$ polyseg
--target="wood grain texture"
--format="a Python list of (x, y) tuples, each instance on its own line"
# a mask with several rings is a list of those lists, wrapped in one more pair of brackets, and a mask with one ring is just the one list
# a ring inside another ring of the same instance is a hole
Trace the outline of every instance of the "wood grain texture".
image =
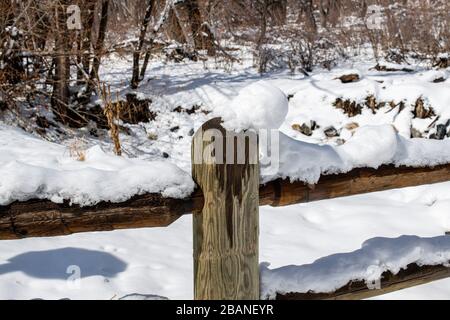
[(371, 290), (363, 281), (352, 281), (345, 286), (332, 293), (291, 293), (283, 295), (278, 293), (277, 300), (360, 300), (382, 295), (392, 292), (428, 283), (450, 277), (450, 268), (441, 265), (435, 266), (419, 266), (416, 264), (409, 264), (406, 269), (402, 269), (398, 274), (394, 275), (390, 272), (383, 273), (380, 289)]
[[(203, 191), (205, 201), (203, 211), (194, 215), (193, 223), (194, 249), (194, 294), (196, 300), (259, 300), (259, 258), (258, 254), (259, 238), (259, 167), (257, 159), (258, 148), (251, 149), (248, 143), (245, 144), (245, 163), (236, 165), (237, 154), (231, 162), (226, 159), (227, 151), (230, 151), (230, 143), (232, 147), (237, 145), (232, 133), (225, 131), (220, 124), (220, 119), (214, 119), (203, 126), (194, 137), (193, 150), (193, 175), (194, 179)], [(212, 140), (205, 138), (204, 133), (213, 129), (220, 133), (222, 137), (215, 136), (215, 153), (207, 152)], [(204, 156), (202, 163), (194, 161), (196, 152)], [(223, 148), (223, 156), (217, 152), (218, 148)], [(252, 157), (257, 160), (254, 165), (249, 161)], [(257, 136), (253, 134), (255, 139), (257, 145)]]
[(345, 174), (329, 175), (323, 175), (316, 185), (306, 185), (302, 182), (296, 182), (292, 183), (286, 180), (279, 180), (271, 182), (264, 186), (261, 186), (260, 193), (260, 205), (267, 205), (277, 207), (349, 196), (395, 189), (450, 181), (450, 164), (440, 166), (421, 168), (399, 167), (385, 165), (377, 169), (359, 168)]
[(67, 202), (59, 204), (41, 200), (32, 200), (24, 202), (16, 202), (8, 206), (0, 207), (0, 239), (5, 240), (18, 239), (32, 237), (41, 237), (60, 236), (83, 232), (108, 231), (124, 229), (155, 227), (166, 227), (181, 217), (184, 213), (195, 211), (195, 206), (201, 210), (203, 202), (203, 195), (197, 192), (192, 198), (185, 200), (163, 198), (161, 195), (151, 194), (135, 197), (123, 203), (103, 203), (90, 207), (81, 207), (77, 205), (71, 205)]
[[(7, 206), (0, 206), (0, 240), (16, 239), (31, 237), (46, 237), (66, 235), (81, 232), (107, 231), (116, 229), (162, 227), (169, 225), (185, 214), (189, 214), (193, 212), (201, 212), (203, 205), (203, 196), (201, 190), (197, 190), (190, 198), (182, 200), (170, 199), (165, 199), (158, 195), (153, 194), (134, 197), (126, 202), (118, 204), (112, 203), (101, 203), (92, 207), (70, 206), (67, 202), (63, 204), (56, 204), (46, 200), (32, 200), (25, 202), (17, 202)], [(290, 183), (286, 180), (277, 180), (260, 187), (259, 196), (259, 205), (283, 206), (387, 190), (450, 181), (450, 164), (430, 168), (415, 168), (387, 166), (383, 166), (376, 170), (367, 168), (357, 169), (345, 174), (323, 176), (316, 185), (306, 185), (301, 182)]]

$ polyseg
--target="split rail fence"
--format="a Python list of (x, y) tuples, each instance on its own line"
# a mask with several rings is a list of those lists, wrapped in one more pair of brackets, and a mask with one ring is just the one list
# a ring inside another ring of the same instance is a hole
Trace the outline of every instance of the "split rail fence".
[[(36, 237), (49, 237), (69, 235), (74, 233), (168, 226), (184, 215), (193, 213), (194, 261), (194, 297), (199, 300), (260, 300), (259, 243), (259, 206), (279, 207), (302, 203), (407, 187), (450, 181), (450, 164), (433, 167), (417, 168), (386, 166), (375, 169), (359, 168), (345, 174), (323, 176), (315, 186), (280, 179), (260, 186), (259, 164), (248, 160), (258, 156), (257, 149), (248, 147), (249, 140), (245, 149), (245, 164), (229, 164), (219, 161), (211, 154), (211, 159), (200, 164), (193, 164), (193, 177), (199, 187), (189, 199), (176, 199), (164, 198), (158, 194), (140, 195), (122, 203), (102, 203), (89, 207), (82, 207), (66, 202), (59, 204), (44, 200), (32, 200), (24, 202), (16, 202), (0, 208), (0, 241)], [(278, 295), (276, 299), (362, 299), (450, 277), (450, 269), (445, 266), (420, 266), (413, 264), (394, 275), (389, 272), (383, 273), (380, 289), (369, 289), (365, 283), (356, 279), (333, 293), (293, 293)], [(220, 124), (220, 119), (213, 119), (203, 125), (194, 137), (192, 149), (204, 151), (210, 142), (204, 141), (202, 133), (211, 129), (221, 131), (223, 138), (223, 146), (227, 149), (227, 138), (236, 137), (235, 133), (227, 132)]]

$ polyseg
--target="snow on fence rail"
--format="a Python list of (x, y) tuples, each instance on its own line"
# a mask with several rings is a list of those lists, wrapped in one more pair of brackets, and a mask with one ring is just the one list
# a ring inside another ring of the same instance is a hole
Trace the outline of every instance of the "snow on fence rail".
[(416, 286), (425, 284), (450, 277), (450, 268), (445, 265), (425, 265), (421, 266), (413, 263), (401, 268), (398, 273), (393, 273), (389, 271), (384, 272), (381, 276), (380, 281), (377, 285), (358, 279), (351, 280), (344, 286), (332, 292), (327, 293), (315, 292), (310, 291), (301, 293), (297, 292), (292, 292), (283, 294), (277, 293), (275, 299), (280, 300), (358, 300), (370, 298), (382, 295)]
[(450, 258), (450, 239), (447, 235), (431, 238), (422, 238), (415, 236), (402, 236), (394, 239), (386, 238), (374, 238), (367, 241), (357, 251), (335, 254), (321, 258), (310, 264), (299, 266), (292, 265), (273, 269), (269, 269), (268, 263), (261, 266), (261, 294), (262, 298), (295, 299), (362, 299), (425, 283), (450, 276), (450, 269), (448, 265)]
[[(48, 200), (32, 200), (21, 202), (15, 202), (6, 206), (0, 206), (0, 240), (8, 240), (39, 237), (48, 237), (61, 236), (84, 232), (108, 231), (133, 228), (167, 227), (184, 215), (202, 212), (204, 200), (202, 191), (198, 188), (189, 198), (181, 199), (166, 198), (158, 194), (150, 194), (135, 196), (128, 200), (120, 203), (102, 202), (93, 206), (83, 207), (76, 205), (72, 205), (67, 201), (60, 203), (55, 203)], [(380, 191), (450, 181), (450, 165), (442, 165), (431, 168), (418, 168), (383, 166), (378, 169), (359, 168), (345, 174), (322, 176), (317, 185), (307, 185), (302, 182), (292, 182), (280, 179), (260, 186), (259, 191), (259, 206), (267, 206), (278, 207)]]
[[(230, 164), (218, 161), (209, 152), (210, 158), (200, 163), (193, 162), (193, 177), (199, 187), (191, 197), (183, 199), (165, 198), (159, 194), (140, 195), (121, 203), (102, 202), (92, 206), (84, 207), (66, 202), (60, 204), (45, 200), (33, 200), (12, 203), (6, 206), (0, 206), (0, 240), (68, 235), (74, 233), (133, 228), (162, 227), (168, 226), (185, 214), (194, 213), (194, 263), (195, 299), (261, 299), (258, 237), (259, 233), (259, 205), (284, 206), (307, 202), (354, 195), (391, 189), (450, 181), (450, 164), (431, 167), (413, 168), (384, 165), (377, 169), (359, 168), (344, 174), (324, 175), (316, 185), (307, 185), (302, 182), (292, 182), (280, 179), (260, 186), (259, 164), (249, 160), (258, 158), (258, 148), (251, 148), (247, 142), (244, 153), (245, 159), (244, 164)], [(381, 287), (371, 291), (362, 279), (355, 279), (333, 293), (310, 292), (276, 294), (277, 299), (345, 299), (369, 297), (436, 280), (450, 276), (450, 272), (446, 265), (421, 265), (411, 263), (395, 274), (388, 270), (382, 276)], [(228, 131), (215, 119), (205, 123), (193, 138), (193, 159), (196, 151), (204, 155), (209, 142), (203, 140), (203, 132), (213, 129), (222, 133), (224, 152), (228, 146), (227, 137), (235, 137), (236, 133)], [(233, 144), (233, 153), (237, 149)]]

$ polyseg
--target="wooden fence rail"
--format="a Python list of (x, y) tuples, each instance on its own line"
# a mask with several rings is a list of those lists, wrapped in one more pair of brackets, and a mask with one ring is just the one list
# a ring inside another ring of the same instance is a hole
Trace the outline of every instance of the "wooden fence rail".
[(311, 292), (305, 293), (299, 293), (277, 294), (277, 300), (358, 300), (370, 298), (428, 283), (450, 277), (450, 268), (442, 265), (430, 266), (419, 266), (416, 264), (409, 264), (406, 268), (401, 270), (395, 275), (390, 272), (386, 272), (382, 274), (380, 288), (370, 287), (363, 281), (358, 280), (352, 281), (345, 286), (332, 293), (315, 293)]
[[(83, 232), (109, 231), (121, 229), (138, 228), (163, 227), (170, 225), (184, 215), (202, 211), (204, 200), (202, 190), (197, 190), (189, 199), (166, 199), (157, 194), (152, 194), (137, 196), (123, 203), (102, 203), (89, 207), (81, 207), (77, 205), (71, 205), (67, 202), (59, 204), (46, 200), (34, 200), (13, 203), (7, 206), (0, 206), (0, 240), (8, 240), (35, 237), (48, 237), (68, 235)], [(306, 185), (300, 181), (292, 183), (287, 180), (277, 180), (260, 187), (259, 194), (259, 206), (272, 206), (276, 207), (349, 196), (379, 191), (450, 181), (450, 165), (443, 165), (432, 168), (416, 168), (384, 166), (376, 170), (367, 168), (357, 169), (345, 174), (323, 176), (316, 185)]]
[[(258, 247), (259, 225), (259, 206), (283, 206), (399, 188), (450, 181), (450, 164), (427, 168), (414, 168), (385, 166), (375, 169), (360, 168), (345, 174), (323, 176), (316, 185), (279, 180), (260, 186), (258, 162), (252, 164), (251, 159), (258, 158), (257, 149), (252, 149), (249, 140), (245, 145), (244, 164), (237, 164), (217, 161), (217, 157), (210, 154), (209, 162), (201, 163), (193, 162), (193, 176), (199, 187), (189, 199), (168, 199), (156, 194), (140, 195), (122, 203), (102, 203), (89, 207), (82, 207), (65, 202), (59, 205), (46, 200), (31, 200), (0, 207), (0, 241), (33, 237), (53, 237), (83, 232), (108, 231), (119, 229), (159, 227), (167, 226), (186, 214), (194, 213), (194, 266), (195, 298), (200, 299), (259, 299), (259, 283)], [(369, 290), (364, 283), (354, 281), (332, 294), (310, 293), (294, 293), (278, 296), (279, 299), (339, 299), (364, 298), (444, 278), (450, 276), (450, 269), (443, 266), (428, 266), (420, 267), (412, 265), (397, 275), (384, 274), (381, 290)], [(236, 134), (225, 130), (218, 119), (213, 119), (202, 126), (193, 138), (193, 160), (199, 151), (203, 155), (211, 143), (217, 142), (217, 137), (205, 140), (204, 131), (213, 130), (222, 134), (221, 144), (225, 155), (231, 145), (236, 153)], [(250, 138), (247, 133), (243, 139)]]

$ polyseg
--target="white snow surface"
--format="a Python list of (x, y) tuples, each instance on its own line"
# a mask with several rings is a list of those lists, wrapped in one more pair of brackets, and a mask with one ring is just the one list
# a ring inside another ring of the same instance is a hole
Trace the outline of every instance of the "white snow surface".
[(127, 200), (133, 196), (148, 193), (161, 193), (165, 197), (183, 198), (191, 194), (194, 188), (194, 183), (188, 174), (169, 162), (157, 161), (145, 161), (137, 159), (130, 159), (107, 154), (98, 145), (85, 150), (85, 161), (79, 161), (70, 155), (69, 149), (63, 146), (44, 141), (13, 128), (9, 127), (0, 127), (0, 177), (0, 205), (6, 205), (16, 200), (41, 199), (49, 199), (55, 202), (61, 202), (68, 199), (72, 203), (82, 205), (92, 205), (102, 201), (121, 202)]
[(450, 140), (407, 139), (398, 134), (392, 125), (385, 124), (376, 126), (365, 126), (356, 130), (355, 134), (344, 144), (339, 146), (325, 145), (319, 145), (296, 140), (280, 132), (279, 169), (274, 174), (273, 167), (270, 163), (261, 167), (263, 184), (279, 178), (302, 181), (311, 184), (317, 183), (323, 174), (331, 174), (346, 173), (355, 168), (367, 167), (376, 169), (383, 165), (389, 165), (417, 167), (433, 166), (450, 163)]
[[(269, 262), (274, 269), (280, 268), (294, 264), (300, 266), (297, 275), (301, 277), (320, 280), (323, 288), (335, 288), (337, 276), (331, 269), (334, 265), (347, 276), (343, 266), (355, 265), (355, 271), (365, 271), (364, 266), (373, 265), (380, 269), (398, 267), (411, 261), (432, 261), (441, 249), (444, 258), (448, 253), (450, 237), (439, 237), (450, 229), (450, 182), (433, 185), (402, 189), (310, 203), (280, 208), (260, 207), (260, 263)], [(148, 299), (152, 298), (193, 299), (193, 251), (192, 216), (184, 216), (167, 228), (156, 228), (82, 234), (52, 238), (39, 238), (10, 241), (0, 241), (0, 299), (117, 299)], [(450, 279), (396, 292), (375, 299), (450, 299)], [(74, 266), (78, 266), (81, 278), (78, 283), (73, 281)], [(369, 270), (362, 276), (376, 275)], [(263, 275), (263, 283), (267, 283), (268, 275)], [(321, 267), (314, 270), (311, 265)], [(316, 288), (320, 285), (311, 281)]]
[(450, 259), (450, 236), (445, 236), (430, 238), (422, 238), (415, 236), (403, 236), (395, 239), (383, 238), (374, 238), (363, 243), (362, 248), (354, 252), (337, 254), (316, 260), (312, 264), (301, 266), (287, 266), (276, 269), (269, 269), (270, 263), (261, 263), (261, 298), (266, 299), (275, 299), (277, 293), (283, 294), (290, 293), (306, 293), (310, 292), (321, 293), (330, 293), (345, 286), (351, 281), (365, 281), (368, 285), (374, 284), (381, 279), (384, 272), (389, 271), (395, 275), (406, 266), (413, 263), (419, 266), (449, 265)]
[[(66, 200), (83, 206), (95, 204), (102, 201), (119, 202), (127, 200), (133, 196), (148, 193), (161, 193), (164, 197), (183, 198), (188, 196), (193, 192), (195, 185), (189, 173), (167, 161), (161, 160), (153, 161), (123, 157), (117, 157), (109, 153), (105, 153), (98, 144), (84, 151), (86, 160), (80, 161), (70, 155), (69, 147), (62, 146), (38, 139), (11, 127), (0, 127), (0, 139), (5, 142), (0, 146), (0, 205), (6, 205), (16, 200), (41, 199), (48, 199), (55, 202)], [(364, 167), (377, 168), (384, 164), (405, 165), (415, 167), (445, 164), (450, 162), (450, 140), (439, 141), (420, 139), (407, 139), (397, 134), (392, 125), (381, 125), (360, 127), (346, 144), (340, 146), (322, 145), (300, 141), (280, 132), (279, 170), (273, 171), (272, 163), (261, 167), (262, 184), (280, 178), (303, 181), (312, 184), (317, 183), (322, 174), (332, 174), (348, 172), (355, 168)]]
[[(64, 199), (83, 205), (106, 201), (118, 202), (146, 192), (159, 192), (166, 196), (181, 198), (191, 193), (195, 185), (190, 177), (191, 163), (190, 149), (191, 134), (211, 117), (222, 116), (227, 128), (236, 130), (253, 129), (280, 130), (279, 162), (261, 166), (262, 184), (278, 178), (303, 181), (314, 185), (323, 174), (344, 173), (359, 167), (377, 168), (384, 164), (414, 166), (433, 166), (450, 162), (450, 140), (436, 141), (425, 139), (410, 139), (411, 128), (425, 130), (435, 119), (413, 119), (412, 112), (415, 101), (422, 96), (427, 106), (432, 106), (439, 118), (436, 124), (445, 123), (450, 117), (450, 84), (448, 80), (441, 83), (431, 82), (437, 77), (447, 77), (448, 70), (428, 70), (411, 73), (396, 72), (392, 73), (376, 72), (370, 68), (373, 64), (356, 64), (327, 71), (318, 70), (309, 78), (288, 73), (272, 74), (262, 78), (243, 66), (238, 70), (229, 74), (219, 71), (205, 70), (203, 64), (194, 63), (161, 65), (155, 61), (150, 70), (156, 77), (146, 89), (148, 81), (144, 81), (140, 92), (156, 92), (149, 96), (153, 101), (152, 109), (159, 112), (157, 119), (149, 124), (129, 126), (134, 134), (120, 136), (126, 156), (122, 158), (113, 157), (110, 142), (108, 146), (89, 137), (90, 148), (85, 150), (87, 161), (77, 161), (69, 157), (67, 148), (38, 140), (7, 127), (1, 130), (3, 144), (0, 148), (0, 170), (3, 176), (0, 186), (0, 204), (33, 198), (44, 198), (59, 202)], [(373, 95), (378, 101), (404, 103), (405, 108), (400, 112), (397, 106), (393, 111), (388, 104), (375, 114), (366, 107), (362, 114), (351, 118), (331, 105), (338, 97), (363, 103), (367, 95)], [(124, 76), (129, 74), (129, 62), (114, 58), (110, 66), (107, 62), (102, 70), (104, 78), (121, 94), (126, 94), (128, 86), (123, 84)], [(308, 137), (292, 129), (293, 124), (309, 123), (313, 119), (321, 128)], [(361, 81), (344, 85), (337, 77), (351, 73), (361, 74)], [(198, 104), (201, 109), (193, 114), (171, 112), (177, 106), (189, 109)], [(332, 125), (340, 134), (340, 140), (326, 137), (323, 130)], [(345, 127), (350, 123), (357, 123), (357, 128), (351, 131)], [(148, 139), (151, 134), (157, 139)], [(293, 98), (288, 102), (287, 95)]]
[[(190, 175), (190, 146), (193, 132), (209, 119), (221, 115), (232, 128), (280, 128), (280, 165), (274, 173), (271, 167), (262, 167), (262, 182), (281, 177), (313, 183), (324, 173), (348, 172), (351, 168), (366, 166), (376, 168), (383, 164), (415, 166), (431, 166), (450, 162), (449, 138), (442, 141), (410, 138), (412, 127), (424, 131), (434, 122), (444, 125), (450, 117), (450, 91), (449, 70), (422, 70), (413, 66), (414, 73), (373, 71), (374, 62), (351, 61), (331, 71), (317, 69), (308, 79), (302, 75), (280, 72), (259, 76), (247, 61), (226, 72), (209, 62), (176, 64), (153, 61), (140, 89), (140, 98), (152, 98), (152, 111), (159, 112), (156, 120), (147, 124), (127, 125), (133, 134), (120, 136), (124, 157), (113, 156), (111, 142), (106, 134), (98, 139), (78, 131), (78, 135), (87, 142), (84, 162), (72, 157), (68, 146), (48, 142), (5, 125), (0, 125), (0, 205), (37, 197), (59, 202), (66, 199), (84, 206), (104, 201), (120, 202), (136, 194), (158, 192), (166, 196), (183, 198), (195, 188)], [(448, 257), (449, 238), (439, 236), (450, 230), (450, 183), (438, 184), (280, 208), (261, 207), (261, 262), (269, 261), (273, 270), (263, 266), (263, 284), (272, 276), (275, 280), (264, 287), (266, 296), (272, 296), (275, 291), (291, 289), (284, 283), (285, 270), (291, 271), (299, 279), (307, 279), (316, 290), (331, 290), (348, 280), (350, 272), (333, 273), (332, 266), (342, 271), (347, 265), (363, 280), (373, 279), (383, 270), (397, 271), (409, 263), (441, 263)], [(109, 233), (79, 234), (67, 237), (0, 242), (0, 299), (64, 298), (79, 299), (192, 299), (192, 217), (185, 216), (168, 228), (117, 231)], [(130, 61), (111, 57), (102, 67), (102, 78), (123, 96), (129, 91)], [(450, 298), (450, 279), (394, 293), (380, 298)], [(338, 97), (363, 103), (368, 94), (388, 104), (375, 114), (365, 108), (360, 116), (350, 117), (331, 105)], [(422, 96), (427, 107), (432, 106), (439, 118), (413, 119), (412, 112), (415, 101)], [(312, 119), (321, 127), (308, 137), (292, 129), (292, 124), (308, 124)], [(336, 78), (348, 73), (359, 73), (361, 81), (344, 85)], [(81, 282), (80, 288), (72, 288), (69, 278), (74, 271), (73, 266), (80, 266)], [(331, 125), (341, 133), (340, 137), (328, 138), (323, 131)], [(178, 106), (189, 110), (195, 105), (201, 107), (192, 114), (172, 111)], [(389, 107), (390, 101), (406, 105), (403, 110)], [(306, 287), (294, 282), (296, 291)], [(357, 124), (355, 129), (345, 128), (350, 123)], [(434, 83), (440, 77), (446, 81)]]
[[(356, 61), (350, 61), (332, 70), (315, 70), (309, 78), (287, 72), (276, 72), (262, 76), (256, 73), (249, 62), (244, 59), (243, 65), (237, 65), (229, 72), (222, 71), (214, 65), (201, 65), (189, 62), (174, 65), (156, 62), (151, 70), (152, 77), (148, 88), (149, 92), (157, 92), (152, 108), (161, 110), (157, 120), (149, 125), (147, 130), (160, 135), (160, 139), (144, 151), (163, 150), (172, 156), (168, 159), (187, 172), (191, 171), (190, 152), (190, 137), (179, 140), (181, 132), (173, 133), (169, 129), (175, 125), (196, 130), (209, 119), (219, 116), (223, 118), (225, 127), (239, 131), (245, 129), (280, 129), (279, 164), (270, 163), (261, 167), (261, 179), (263, 183), (279, 178), (316, 183), (322, 174), (344, 173), (358, 167), (377, 168), (384, 164), (405, 165), (415, 167), (445, 164), (450, 162), (450, 140), (437, 141), (426, 139), (410, 139), (412, 128), (424, 131), (434, 121), (438, 124), (446, 123), (450, 116), (450, 82), (432, 83), (437, 78), (448, 78), (449, 70), (427, 70), (409, 65), (416, 72), (380, 72), (373, 70), (374, 61), (362, 62), (359, 57)], [(387, 102), (375, 115), (365, 107), (361, 115), (350, 117), (331, 105), (337, 98), (352, 99), (362, 104), (370, 94), (379, 102)], [(413, 107), (418, 98), (423, 98), (427, 107), (431, 106), (439, 118), (413, 119)], [(321, 128), (308, 137), (292, 129), (293, 124), (309, 123), (313, 119)], [(190, 116), (170, 112), (176, 105), (189, 109), (194, 104), (201, 106), (202, 110), (212, 112), (207, 115), (200, 111)], [(126, 91), (121, 77), (105, 68), (104, 77), (117, 84), (116, 88)], [(361, 81), (344, 85), (338, 78), (344, 74), (359, 73)], [(340, 137), (330, 138), (325, 136), (324, 129), (331, 126), (341, 133)], [(391, 110), (390, 103), (404, 103), (405, 107), (401, 112), (398, 106)], [(357, 128), (351, 131), (344, 128), (351, 123), (357, 124)], [(262, 156), (269, 158), (270, 148), (263, 148)], [(409, 66), (390, 64), (390, 67), (401, 69)], [(286, 102), (288, 94), (293, 98)], [(343, 138), (343, 145), (337, 141)], [(142, 90), (146, 90), (145, 80)]]

